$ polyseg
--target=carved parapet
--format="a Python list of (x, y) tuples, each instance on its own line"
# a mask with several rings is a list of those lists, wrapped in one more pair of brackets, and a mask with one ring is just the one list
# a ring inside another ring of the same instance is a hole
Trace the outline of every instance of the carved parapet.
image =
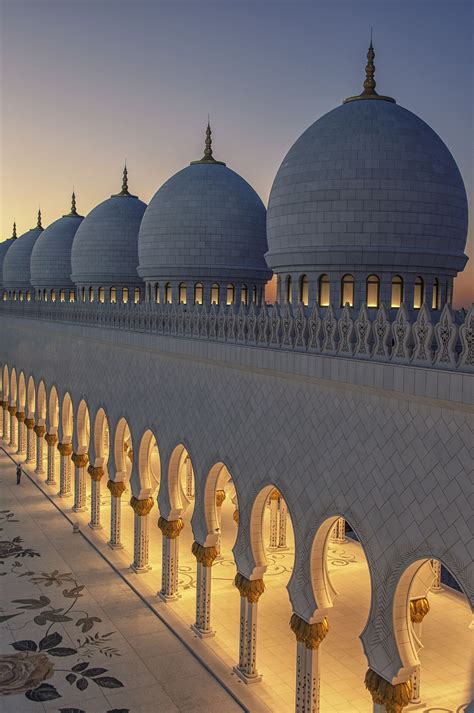
[(237, 524), (239, 523), (239, 510), (238, 508), (234, 510), (233, 517), (234, 522)]
[(17, 411), (15, 415), (16, 415), (17, 420), (22, 423), (25, 421), (26, 416), (24, 411)]
[(137, 499), (136, 497), (132, 496), (130, 502), (130, 504), (136, 514), (141, 517), (148, 515), (152, 508), (154, 504), (153, 498), (149, 497), (142, 500)]
[(44, 437), (49, 447), (50, 446), (54, 446), (57, 442), (58, 438), (56, 433), (46, 433)]
[(72, 453), (72, 444), (70, 443), (57, 443), (57, 448), (61, 456), (70, 456)]
[(393, 685), (370, 668), (368, 670), (365, 677), (365, 685), (371, 694), (374, 704), (383, 705), (388, 713), (401, 713), (404, 707), (409, 703), (412, 689), (411, 680)]
[[(34, 431), (37, 436), (41, 438), (42, 437), (45, 435), (46, 429), (44, 425), (35, 425), (34, 427)], [(56, 434), (52, 434), (50, 435), (54, 435)]]
[(104, 470), (102, 466), (97, 466), (97, 467), (90, 465), (89, 464), (88, 471), (88, 472), (92, 480), (96, 481), (100, 481), (104, 474)]
[(164, 518), (160, 516), (158, 522), (158, 526), (162, 532), (163, 536), (169, 539), (174, 539), (179, 536), (180, 533), (184, 526), (184, 521), (180, 518), (176, 520), (169, 521)]
[(26, 418), (25, 421), (25, 425), (29, 430), (33, 430), (35, 426), (35, 422), (34, 418)]
[(424, 597), (414, 599), (410, 600), (410, 618), (413, 623), (421, 623), (426, 615), (430, 610), (430, 605), (428, 599)]
[(15, 416), (16, 412), (16, 406), (12, 405), (10, 406), (8, 406), (8, 412), (13, 416)]
[(250, 603), (257, 603), (261, 595), (265, 589), (265, 585), (263, 579), (250, 580), (240, 573), (238, 571), (233, 582), (239, 591), (241, 597), (246, 597)]
[(226, 494), (224, 490), (220, 489), (216, 491), (216, 505), (217, 507), (221, 507), (223, 503), (226, 498)]
[(305, 644), (306, 648), (311, 649), (317, 649), (326, 636), (329, 630), (329, 625), (326, 617), (320, 622), (310, 624), (295, 613), (293, 613), (290, 620), (290, 627), (296, 637), (297, 641)]
[(81, 454), (73, 453), (71, 457), (71, 459), (76, 466), (76, 467), (80, 468), (84, 467), (88, 464), (89, 460), (88, 454), (86, 453)]
[(216, 546), (205, 547), (195, 541), (192, 546), (192, 554), (196, 557), (197, 561), (205, 567), (211, 567), (218, 553)]
[(107, 483), (107, 487), (109, 490), (112, 496), (118, 498), (122, 495), (126, 488), (125, 482), (119, 481), (114, 481), (109, 479)]

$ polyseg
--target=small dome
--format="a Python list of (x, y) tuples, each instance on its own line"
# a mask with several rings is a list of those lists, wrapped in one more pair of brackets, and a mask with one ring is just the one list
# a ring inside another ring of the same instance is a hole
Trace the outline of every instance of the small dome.
[(3, 262), (3, 289), (12, 290), (27, 290), (31, 289), (31, 284), (30, 261), (33, 248), (36, 241), (43, 231), (41, 224), (41, 213), (38, 211), (38, 222), (36, 227), (31, 229), (16, 239), (12, 241), (10, 246), (5, 255)]
[(13, 225), (13, 233), (12, 237), (0, 243), (0, 291), (3, 287), (3, 264), (5, 256), (8, 250), (14, 241), (17, 237), (16, 232), (16, 222)]
[(45, 229), (36, 241), (32, 251), (30, 267), (31, 271), (31, 283), (36, 288), (53, 288), (58, 289), (74, 287), (71, 277), (71, 247), (76, 232), (84, 217), (77, 214), (75, 206), (75, 197), (73, 193), (73, 204), (71, 212), (55, 221)]
[(87, 215), (80, 225), (74, 238), (71, 252), (72, 282), (82, 285), (96, 285), (141, 284), (137, 273), (138, 257), (138, 233), (146, 204), (128, 193), (125, 175), (124, 182), (125, 187), (120, 194), (114, 195), (97, 206)]
[[(264, 259), (266, 248), (266, 213), (264, 205), (255, 191), (243, 178), (220, 162), (213, 160), (211, 152), (209, 157), (193, 163), (170, 178), (154, 195), (144, 215), (139, 234), (139, 273), (144, 280), (177, 279), (235, 279), (265, 281), (271, 276)], [(210, 130), (208, 126), (208, 138), (210, 151)]]

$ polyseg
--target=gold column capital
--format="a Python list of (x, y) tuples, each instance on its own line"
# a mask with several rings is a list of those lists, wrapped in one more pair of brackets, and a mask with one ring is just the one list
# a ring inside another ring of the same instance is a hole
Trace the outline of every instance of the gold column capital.
[(107, 483), (107, 487), (109, 490), (112, 496), (118, 498), (122, 495), (126, 488), (126, 484), (121, 481), (114, 481), (109, 479)]
[(8, 410), (9, 405), (9, 401), (7, 400), (2, 400), (1, 403), (1, 405), (4, 410)]
[(8, 412), (13, 416), (15, 416), (16, 412), (16, 406), (14, 405), (10, 405), (12, 406), (8, 406)]
[(88, 470), (88, 472), (92, 480), (96, 481), (100, 481), (100, 480), (104, 474), (104, 470), (102, 466), (94, 467), (96, 466), (89, 465)]
[(250, 603), (257, 603), (261, 595), (265, 589), (264, 579), (250, 580), (240, 573), (238, 571), (234, 580), (234, 584), (239, 591), (241, 597), (246, 597)]
[(326, 636), (329, 630), (329, 624), (327, 619), (325, 616), (322, 621), (311, 624), (307, 622), (295, 613), (293, 613), (290, 620), (290, 627), (296, 637), (297, 641), (305, 644), (306, 648), (311, 649), (317, 649)]
[(270, 495), (270, 500), (276, 500), (281, 497), (280, 493), (279, 492), (277, 489), (273, 489)]
[(233, 519), (236, 524), (239, 524), (239, 510), (240, 509), (236, 508), (233, 513)]
[(44, 437), (46, 441), (49, 446), (53, 446), (57, 443), (58, 438), (56, 433), (46, 433)]
[(72, 444), (70, 443), (57, 443), (57, 448), (61, 456), (70, 456), (72, 453)]
[(221, 507), (223, 503), (226, 498), (226, 494), (224, 490), (220, 489), (216, 491), (216, 505), (217, 507)]
[(411, 680), (393, 685), (373, 670), (369, 668), (365, 677), (365, 685), (371, 694), (374, 704), (384, 705), (387, 713), (402, 713), (403, 708), (409, 703), (412, 689)]
[(17, 411), (16, 414), (15, 414), (18, 421), (23, 423), (25, 420), (25, 412), (23, 411)]
[[(41, 437), (45, 436), (46, 429), (44, 425), (35, 425), (34, 427), (34, 431), (37, 436), (41, 438)], [(54, 434), (47, 434), (50, 435), (56, 435)]]
[(25, 424), (28, 430), (33, 430), (35, 426), (35, 419), (33, 418), (26, 418), (25, 420)]
[(137, 499), (136, 497), (132, 496), (130, 502), (130, 504), (133, 509), (135, 513), (141, 517), (148, 515), (152, 508), (154, 504), (154, 500), (150, 497), (142, 500)]
[(414, 599), (410, 600), (410, 616), (412, 623), (421, 623), (426, 615), (430, 610), (430, 605), (428, 599), (424, 597)]
[(89, 460), (89, 457), (87, 453), (79, 454), (73, 453), (71, 457), (72, 462), (79, 468), (84, 467), (88, 464)]
[(194, 541), (192, 547), (192, 554), (196, 557), (197, 561), (205, 567), (211, 567), (218, 553), (216, 546), (205, 547), (198, 543), (199, 542)]
[(163, 536), (169, 539), (174, 539), (178, 537), (180, 533), (184, 526), (184, 521), (180, 518), (173, 520), (169, 521), (164, 518), (160, 516), (158, 520), (158, 526), (162, 532)]

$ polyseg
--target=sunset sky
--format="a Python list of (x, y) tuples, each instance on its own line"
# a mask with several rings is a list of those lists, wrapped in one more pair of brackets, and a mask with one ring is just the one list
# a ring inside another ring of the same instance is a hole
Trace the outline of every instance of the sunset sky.
[[(10, 238), (13, 219), (20, 234), (35, 224), (39, 204), (45, 226), (69, 210), (71, 190), (75, 187), (79, 212), (84, 215), (120, 187), (123, 162), (127, 158), (130, 190), (147, 202), (168, 177), (202, 155), (204, 130), (209, 112), (213, 128), (214, 154), (249, 181), (266, 204), (275, 173), (286, 151), (308, 125), (361, 89), (371, 24), (374, 28), (377, 89), (424, 119), (445, 141), (459, 166), (468, 192), (472, 216), (473, 162), (473, 4), (470, 0), (346, 1), (203, 0), (180, 2), (100, 0), (0, 0), (1, 51), (1, 212), (0, 239)], [(455, 306), (474, 302), (474, 262), (473, 258), (455, 287)], [(472, 217), (467, 252), (474, 256)]]

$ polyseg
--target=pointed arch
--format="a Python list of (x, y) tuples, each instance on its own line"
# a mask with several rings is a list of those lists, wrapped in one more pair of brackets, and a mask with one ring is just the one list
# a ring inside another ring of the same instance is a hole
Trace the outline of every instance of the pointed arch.
[(48, 404), (48, 414), (49, 428), (50, 432), (57, 432), (59, 425), (59, 399), (57, 390), (55, 386), (53, 385), (50, 390)]
[(45, 385), (43, 380), (41, 380), (38, 387), (37, 394), (36, 412), (37, 416), (37, 421), (40, 422), (42, 426), (46, 418), (47, 406), (46, 390)]
[(191, 457), (183, 444), (178, 444), (173, 450), (169, 459), (168, 468), (168, 475), (167, 480), (169, 504), (170, 511), (168, 515), (167, 519), (174, 520), (179, 518), (183, 510), (183, 503), (181, 495), (180, 480), (181, 470), (184, 466), (186, 459)]
[[(206, 547), (214, 545), (217, 540), (217, 533), (219, 526), (219, 522), (216, 501), (216, 494), (218, 489), (223, 489), (225, 484), (232, 479), (231, 475), (225, 464), (221, 461), (213, 465), (210, 470), (206, 479), (204, 489), (204, 517), (206, 525), (206, 541), (203, 543)], [(235, 497), (237, 503), (237, 491)]]
[(161, 464), (160, 455), (156, 439), (152, 431), (149, 428), (141, 437), (138, 454), (138, 475), (140, 483), (140, 492), (148, 492), (147, 497), (154, 496), (159, 490), (161, 478)]
[(79, 450), (78, 452), (87, 452), (89, 447), (90, 435), (90, 420), (88, 407), (86, 402), (83, 398), (79, 404), (77, 411), (76, 422), (76, 428), (77, 442)]
[(17, 399), (18, 403), (19, 411), (25, 411), (26, 395), (26, 383), (25, 376), (22, 370), (19, 375), (18, 382), (18, 395)]
[(3, 368), (2, 389), (2, 394), (3, 400), (8, 400), (10, 392), (10, 386), (9, 371), (8, 366), (6, 363)]
[(35, 414), (36, 408), (36, 391), (34, 379), (31, 374), (28, 380), (27, 391), (27, 410), (28, 414), (27, 414), (29, 418), (33, 418)]
[(61, 410), (61, 425), (62, 435), (61, 433), (62, 442), (66, 443), (72, 441), (73, 429), (73, 403), (70, 395), (67, 391), (63, 398)]
[(95, 463), (92, 465), (101, 466), (107, 465), (110, 451), (110, 433), (108, 421), (104, 408), (101, 407), (97, 412), (94, 422), (93, 437), (93, 442), (95, 457)]
[(129, 478), (133, 461), (133, 444), (131, 432), (127, 420), (122, 417), (116, 426), (114, 440), (114, 450), (115, 472), (113, 479), (117, 478), (121, 480)]
[(15, 368), (12, 368), (11, 372), (10, 381), (10, 403), (14, 404), (16, 402), (17, 398), (17, 377)]

